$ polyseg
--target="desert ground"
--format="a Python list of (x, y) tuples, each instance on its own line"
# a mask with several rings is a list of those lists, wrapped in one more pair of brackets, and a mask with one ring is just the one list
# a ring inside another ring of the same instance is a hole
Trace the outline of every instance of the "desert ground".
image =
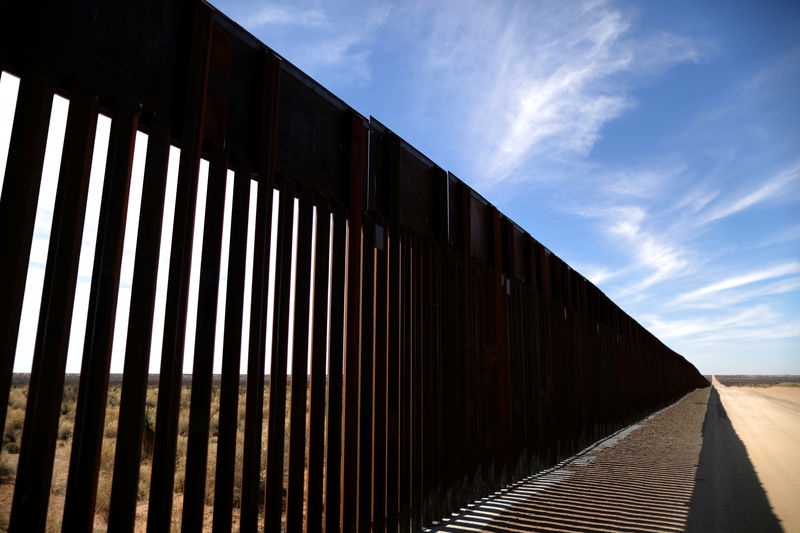
[[(13, 495), (19, 449), (27, 399), (27, 378), (16, 376), (12, 386), (0, 453), (0, 533), (7, 531)], [(68, 375), (62, 402), (47, 520), (47, 532), (60, 531), (65, 497), (78, 391), (78, 375)], [(121, 376), (112, 376), (107, 403), (94, 526), (95, 531), (106, 531), (116, 442), (121, 384)], [(191, 391), (190, 382), (185, 379), (181, 397), (172, 519), (172, 531), (180, 531)], [(219, 387), (216, 381), (212, 388), (212, 398), (207, 470), (207, 479), (204, 529), (210, 530), (213, 513), (214, 492), (213, 487), (216, 462), (219, 407)], [(245, 385), (242, 381), (238, 404), (235, 485), (233, 500), (233, 513), (234, 529), (238, 528), (239, 487), (241, 482), (241, 469), (243, 446), (245, 406)], [(152, 458), (144, 454), (141, 461), (136, 520), (136, 531), (144, 531), (146, 527)], [(157, 375), (148, 386), (146, 404), (145, 426), (154, 428), (157, 399)], [(265, 460), (266, 433), (269, 384), (267, 382), (264, 409), (265, 416), (262, 426), (262, 471), (261, 487), (263, 491), (263, 467)], [(287, 424), (292, 389), (287, 386)]]

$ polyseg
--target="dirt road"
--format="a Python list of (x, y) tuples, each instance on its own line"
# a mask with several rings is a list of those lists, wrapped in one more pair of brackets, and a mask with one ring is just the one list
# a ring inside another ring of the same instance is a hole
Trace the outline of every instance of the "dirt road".
[(766, 388), (744, 387), (726, 387), (714, 380), (721, 402), (736, 433), (743, 443), (755, 471), (766, 493), (770, 505), (785, 531), (800, 531), (800, 387), (770, 387)]

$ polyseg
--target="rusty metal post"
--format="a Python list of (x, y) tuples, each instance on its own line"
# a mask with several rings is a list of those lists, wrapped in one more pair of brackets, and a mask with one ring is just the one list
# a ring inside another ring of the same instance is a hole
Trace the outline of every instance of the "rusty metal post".
[(387, 443), (387, 322), (389, 311), (388, 306), (388, 242), (385, 227), (375, 225), (375, 284), (373, 371), (372, 385), (373, 389), (373, 429), (372, 436), (373, 460), (372, 485), (372, 528), (376, 531), (386, 531), (387, 463), (386, 457)]
[(342, 209), (338, 208), (334, 211), (333, 224), (333, 231), (331, 277), (331, 307), (328, 401), (328, 428), (326, 458), (325, 513), (324, 522), (326, 532), (337, 532), (341, 530), (342, 440), (342, 401), (345, 346), (346, 339), (345, 330), (346, 307), (350, 298), (346, 298), (347, 270), (347, 222)]
[(331, 219), (331, 214), (328, 207), (317, 205), (316, 237), (314, 261), (313, 316), (312, 346), (309, 394), (309, 433), (307, 509), (306, 528), (308, 532), (322, 531), (323, 523), (323, 495), (325, 438), (325, 394), (327, 381), (326, 366), (328, 323), (329, 263)]
[(309, 301), (311, 293), (311, 271), (313, 219), (313, 205), (305, 192), (300, 192), (297, 239), (294, 315), (294, 331), (291, 376), (291, 399), (289, 429), (287, 503), (286, 531), (292, 533), (302, 533), (304, 524), (303, 515), (306, 448), (306, 396), (308, 367), (309, 335)]
[(288, 348), (290, 340), (288, 328), (290, 299), (291, 295), (290, 288), (294, 201), (294, 192), (290, 184), (281, 183), (278, 222), (275, 277), (275, 294), (273, 318), (273, 330), (269, 394), (268, 441), (267, 448), (264, 514), (264, 531), (280, 531), (283, 511), (285, 414), (286, 406), (287, 364)]
[(4, 310), (0, 317), (0, 395), (0, 420), (5, 420), (11, 383), (31, 246), (53, 95), (50, 78), (41, 72), (31, 72), (23, 75), (20, 83), (9, 147), (2, 193), (0, 197), (0, 227), (5, 229), (0, 234), (0, 247), (4, 252), (5, 261), (0, 261), (0, 304)]
[[(31, 429), (37, 434), (31, 435), (23, 429), (23, 449), (27, 454), (20, 453), (17, 482), (21, 492), (15, 493), (11, 524), (13, 528), (40, 530), (44, 529), (58, 419), (75, 289), (97, 116), (97, 97), (76, 89), (70, 108), (65, 135), (66, 144), (62, 153), (61, 169), (53, 216), (54, 237), (50, 241), (33, 370), (37, 380), (36, 386), (31, 382), (26, 418), (37, 416), (35, 425)], [(8, 390), (0, 400), (5, 415)], [(12, 351), (6, 361), (12, 366), (14, 358)], [(4, 235), (14, 234), (18, 231), (4, 231)], [(10, 383), (11, 371), (9, 366), (8, 375)]]
[[(140, 108), (123, 105), (115, 113), (112, 122), (107, 163), (99, 216), (96, 246), (81, 369), (81, 373), (65, 502), (64, 527), (76, 531), (88, 531), (92, 528), (102, 446), (109, 373), (124, 239), (134, 144)], [(64, 371), (65, 361), (60, 368)]]
[(211, 32), (211, 15), (209, 7), (198, 4), (195, 9), (190, 52), (183, 122), (183, 142), (181, 148), (171, 249), (159, 387), (147, 529), (148, 533), (154, 533), (168, 529), (171, 520), (180, 397), (181, 390), (188, 295), (201, 142), (202, 138)]
[(220, 267), (227, 170), (227, 162), (224, 152), (215, 149), (210, 162), (202, 242), (201, 265), (198, 293), (198, 300), (192, 378), (182, 520), (182, 531), (201, 531), (203, 524), (208, 452), (208, 436), (210, 420), (211, 391), (219, 289)]
[(236, 451), (236, 436), (238, 413), (238, 399), (240, 388), (240, 364), (242, 340), (242, 326), (247, 247), (248, 215), (251, 183), (249, 169), (240, 169), (235, 172), (230, 229), (229, 257), (227, 276), (227, 288), (225, 309), (220, 392), (216, 466), (215, 471), (213, 528), (214, 532), (231, 532), (232, 505)]
[(257, 530), (259, 503), (259, 486), (261, 470), (261, 455), (265, 360), (267, 337), (268, 294), (273, 195), (279, 95), (279, 76), (280, 60), (270, 51), (264, 55), (261, 67), (262, 92), (260, 113), (261, 119), (259, 135), (258, 190), (253, 269), (246, 392), (246, 407), (244, 436), (240, 517), (240, 531), (251, 533)]
[(166, 127), (160, 120), (152, 119), (150, 125), (140, 213), (147, 213), (151, 216), (140, 216), (132, 286), (118, 424), (111, 498), (108, 521), (110, 530), (132, 532), (134, 527), (144, 424), (145, 406), (156, 290), (156, 284), (167, 176), (167, 168), (169, 149)]
[(366, 146), (365, 132), (361, 119), (353, 115), (350, 121), (350, 176), (349, 183), (350, 201), (348, 217), (348, 254), (346, 332), (346, 344), (344, 366), (344, 430), (342, 504), (342, 530), (347, 533), (355, 531), (357, 527), (358, 480), (359, 382), (359, 361), (361, 336), (362, 278), (362, 204), (363, 186), (365, 171)]

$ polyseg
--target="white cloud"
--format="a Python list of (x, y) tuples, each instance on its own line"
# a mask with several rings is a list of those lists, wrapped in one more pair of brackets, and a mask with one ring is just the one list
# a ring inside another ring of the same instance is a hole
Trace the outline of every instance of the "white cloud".
[(636, 280), (618, 290), (616, 296), (623, 297), (637, 294), (649, 287), (685, 273), (690, 265), (688, 252), (665, 236), (645, 227), (648, 220), (648, 211), (644, 207), (636, 205), (586, 207), (574, 212), (584, 217), (601, 219), (597, 229), (609, 238), (632, 262), (629, 266), (623, 269), (628, 274), (626, 278)]
[[(386, 21), (391, 11), (391, 6), (387, 4), (348, 6), (341, 5), (332, 10), (316, 4), (304, 7), (269, 4), (246, 16), (244, 25), (257, 33), (262, 33), (261, 38), (278, 52), (300, 68), (326, 85), (334, 81), (365, 83), (371, 80), (371, 70), (370, 61), (376, 32)], [(270, 33), (263, 33), (266, 26)]]
[(719, 196), (720, 192), (719, 190), (709, 190), (706, 185), (701, 187), (697, 188), (688, 193), (675, 204), (672, 209), (675, 210), (687, 209), (692, 214), (697, 213)]
[(794, 261), (772, 267), (755, 271), (740, 275), (726, 278), (720, 281), (681, 295), (675, 299), (675, 303), (688, 302), (699, 300), (719, 292), (751, 284), (769, 279), (781, 277), (793, 274), (800, 272), (800, 263)]
[(800, 46), (795, 46), (772, 61), (768, 63), (749, 80), (739, 91), (743, 97), (751, 96), (777, 87), (791, 85), (793, 77), (800, 71)]
[(800, 240), (800, 225), (796, 225), (782, 230), (761, 242), (756, 244), (753, 248), (759, 248)]
[(682, 309), (719, 309), (730, 308), (736, 305), (765, 297), (788, 293), (800, 290), (800, 277), (794, 277), (769, 283), (747, 290), (725, 291), (722, 293), (713, 294), (713, 298), (705, 298), (693, 300), (680, 301)]
[(707, 224), (733, 215), (765, 201), (778, 197), (785, 193), (787, 188), (800, 177), (800, 160), (797, 160), (774, 175), (756, 189), (745, 193), (735, 199), (710, 208), (706, 214), (700, 220), (700, 224)]
[(574, 260), (572, 263), (573, 268), (588, 280), (597, 285), (618, 277), (619, 276), (626, 273), (628, 269), (623, 268), (615, 270), (602, 265), (592, 264), (585, 264)]
[(743, 325), (738, 327), (721, 330), (698, 336), (693, 342), (700, 346), (703, 345), (715, 344), (724, 348), (730, 348), (732, 342), (756, 342), (760, 349), (763, 349), (763, 343), (770, 340), (795, 338), (800, 337), (800, 321), (796, 320), (791, 320), (782, 323), (770, 324), (764, 326), (750, 327)]
[[(536, 176), (519, 176), (520, 167), (534, 160), (555, 160), (586, 156), (599, 138), (603, 126), (635, 104), (629, 93), (636, 77), (655, 73), (677, 63), (697, 59), (699, 53), (688, 39), (664, 33), (638, 38), (631, 35), (633, 17), (606, 2), (563, 3), (559, 2), (516, 3), (509, 8), (493, 3), (444, 2), (425, 6), (421, 11), (433, 22), (430, 34), (426, 36), (422, 60), (426, 90), (449, 90), (447, 97), (455, 109), (453, 118), (461, 121), (467, 137), (464, 147), (472, 161), (474, 176), (466, 176), (485, 188), (508, 180), (532, 179)], [(431, 108), (437, 104), (437, 98), (432, 98)]]
[(317, 8), (304, 9), (289, 5), (288, 6), (282, 5), (269, 4), (262, 7), (257, 11), (248, 16), (244, 24), (248, 27), (255, 28), (267, 25), (284, 25), (314, 27), (323, 26), (328, 20), (326, 14), (321, 9)]
[(762, 304), (722, 316), (716, 317), (707, 315), (677, 320), (665, 320), (656, 315), (649, 315), (644, 317), (647, 326), (658, 338), (670, 339), (688, 337), (723, 331), (734, 331), (742, 328), (771, 327), (780, 316), (769, 306)]

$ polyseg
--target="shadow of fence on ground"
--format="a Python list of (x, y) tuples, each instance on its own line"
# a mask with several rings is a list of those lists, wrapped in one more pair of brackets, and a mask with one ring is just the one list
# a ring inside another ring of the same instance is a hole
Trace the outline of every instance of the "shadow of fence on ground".
[(567, 532), (590, 531), (682, 531), (686, 528), (697, 476), (698, 460), (702, 446), (701, 429), (708, 403), (708, 391), (696, 391), (681, 400), (681, 406), (672, 406), (614, 434), (549, 470), (541, 472), (475, 503), (432, 529), (437, 532), (478, 531), (504, 532), (551, 531)]
[(692, 495), (687, 531), (698, 532), (714, 531), (745, 532), (757, 531), (761, 532), (782, 531), (779, 521), (772, 511), (767, 498), (743, 444), (737, 435), (727, 415), (716, 388), (712, 388), (703, 425), (703, 444), (700, 456), (695, 489)]
[(565, 462), (552, 469), (530, 477), (474, 504), (432, 530), (438, 532), (475, 531), (509, 532), (548, 531), (570, 532), (593, 531), (683, 531), (686, 525), (696, 474), (696, 466), (693, 460), (676, 464), (672, 457), (641, 457), (625, 461), (609, 460), (593, 456), (591, 448), (575, 458)]

